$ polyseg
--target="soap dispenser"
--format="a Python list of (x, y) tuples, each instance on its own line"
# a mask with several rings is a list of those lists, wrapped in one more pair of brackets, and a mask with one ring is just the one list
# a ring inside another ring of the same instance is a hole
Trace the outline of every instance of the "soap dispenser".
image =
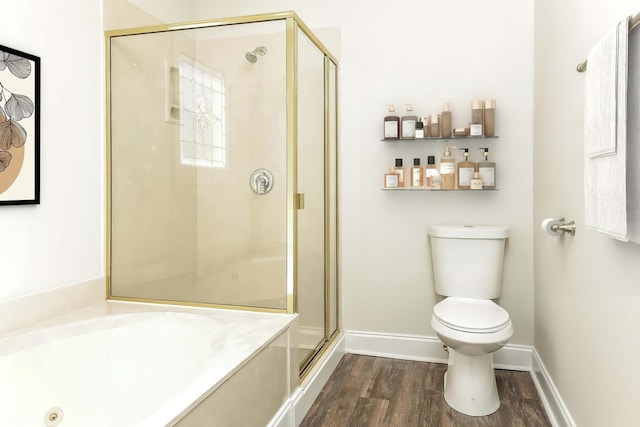
[(484, 150), (483, 154), (484, 156), (484, 160), (478, 163), (478, 171), (483, 184), (483, 189), (496, 189), (495, 178), (495, 171), (496, 167), (495, 162), (489, 162), (488, 156), (489, 156), (489, 148), (480, 148), (480, 150)]
[(412, 108), (411, 104), (407, 104), (405, 107), (407, 114), (401, 117), (401, 139), (415, 139), (415, 134), (417, 118), (415, 115), (411, 115)]
[(451, 156), (450, 147), (445, 146), (444, 150), (444, 154), (440, 160), (440, 164), (439, 173), (441, 177), (441, 189), (446, 190), (455, 190), (455, 159)]
[(384, 118), (384, 139), (395, 140), (399, 138), (400, 132), (399, 134), (400, 126), (400, 120), (399, 116), (393, 115), (395, 111), (394, 107), (392, 104), (388, 106), (388, 110), (390, 114)]
[(459, 150), (464, 150), (464, 160), (458, 163), (457, 167), (458, 181), (458, 189), (462, 190), (466, 190), (470, 189), (471, 180), (475, 171), (476, 165), (474, 162), (469, 161), (469, 148), (462, 148)]

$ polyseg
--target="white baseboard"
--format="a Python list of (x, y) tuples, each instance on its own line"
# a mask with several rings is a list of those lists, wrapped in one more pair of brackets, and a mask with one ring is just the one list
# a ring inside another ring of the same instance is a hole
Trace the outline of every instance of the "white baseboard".
[(537, 351), (533, 348), (533, 358), (532, 375), (534, 383), (537, 389), (546, 412), (551, 422), (554, 427), (575, 427), (576, 425), (561, 397), (542, 361)]
[[(346, 352), (365, 355), (441, 363), (447, 363), (448, 356), (441, 341), (437, 337), (419, 336), (352, 331), (346, 331)], [(508, 344), (494, 354), (494, 365), (500, 369), (532, 371), (532, 347)]]

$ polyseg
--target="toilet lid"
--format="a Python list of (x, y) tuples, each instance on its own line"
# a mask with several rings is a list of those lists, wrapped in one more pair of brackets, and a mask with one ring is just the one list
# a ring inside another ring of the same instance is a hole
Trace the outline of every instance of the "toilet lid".
[(508, 312), (501, 307), (490, 300), (449, 297), (434, 306), (434, 317), (442, 323), (453, 329), (466, 332), (485, 333), (495, 332), (505, 328), (510, 321)]

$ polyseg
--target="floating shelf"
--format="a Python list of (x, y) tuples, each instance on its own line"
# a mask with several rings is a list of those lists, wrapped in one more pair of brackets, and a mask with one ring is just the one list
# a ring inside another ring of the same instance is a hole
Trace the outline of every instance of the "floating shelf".
[(419, 138), (409, 138), (387, 139), (381, 139), (381, 141), (386, 142), (394, 142), (415, 141), (434, 141), (453, 140), (457, 140), (480, 139), (496, 139), (500, 137), (498, 136), (453, 136), (448, 138), (437, 137)]
[(398, 191), (406, 191), (413, 192), (417, 191), (432, 192), (475, 192), (479, 193), (484, 192), (492, 192), (499, 191), (499, 189), (485, 189), (481, 190), (453, 189), (449, 190), (445, 189), (433, 189), (422, 187), (400, 187), (398, 188), (381, 188), (382, 191), (389, 191), (393, 192)]

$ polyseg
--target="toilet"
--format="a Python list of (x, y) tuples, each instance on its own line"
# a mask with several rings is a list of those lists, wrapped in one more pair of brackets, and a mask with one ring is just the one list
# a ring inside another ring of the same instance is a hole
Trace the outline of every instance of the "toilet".
[(449, 225), (433, 225), (428, 228), (435, 289), (436, 293), (444, 298), (434, 306), (431, 325), (437, 335), (448, 348), (448, 365), (444, 380), (444, 399), (453, 409), (466, 415), (481, 416), (495, 412), (500, 405), (493, 364), (493, 353), (503, 347), (513, 335), (513, 328), (508, 312), (493, 301), (500, 296), (505, 243), (508, 236), (508, 228), (503, 226)]

